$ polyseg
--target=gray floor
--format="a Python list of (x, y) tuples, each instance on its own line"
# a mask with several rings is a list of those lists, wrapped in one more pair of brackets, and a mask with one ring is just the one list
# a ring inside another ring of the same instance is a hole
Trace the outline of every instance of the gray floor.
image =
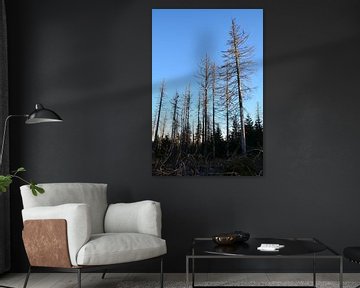
[[(262, 286), (269, 285), (312, 285), (312, 274), (302, 273), (298, 274), (292, 273), (273, 273), (269, 274), (263, 273), (243, 273), (237, 274), (223, 273), (221, 274), (214, 273), (210, 274), (199, 274), (197, 278), (197, 283), (205, 285), (258, 285)], [(82, 277), (82, 288), (106, 287), (107, 288), (158, 287), (159, 274), (135, 274), (113, 273), (107, 274), (106, 279), (102, 280), (100, 273), (84, 273)], [(76, 288), (76, 273), (33, 273), (30, 278), (28, 288)], [(338, 274), (332, 273), (319, 273), (317, 276), (317, 287), (327, 287), (325, 288), (339, 287)], [(15, 288), (21, 288), (25, 278), (25, 274), (10, 274), (0, 275), (0, 285), (11, 286)], [(178, 288), (185, 287), (185, 274), (165, 274), (165, 288)], [(344, 274), (344, 288), (354, 287), (360, 283), (360, 273)]]

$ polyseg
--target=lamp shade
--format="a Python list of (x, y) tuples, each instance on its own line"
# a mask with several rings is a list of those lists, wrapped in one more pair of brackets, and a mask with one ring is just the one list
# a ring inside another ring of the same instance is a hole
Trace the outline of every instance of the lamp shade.
[(50, 122), (61, 122), (63, 121), (61, 117), (58, 114), (51, 110), (43, 107), (44, 106), (40, 104), (36, 104), (35, 106), (35, 110), (29, 114), (26, 121), (24, 122), (27, 124), (34, 124)]

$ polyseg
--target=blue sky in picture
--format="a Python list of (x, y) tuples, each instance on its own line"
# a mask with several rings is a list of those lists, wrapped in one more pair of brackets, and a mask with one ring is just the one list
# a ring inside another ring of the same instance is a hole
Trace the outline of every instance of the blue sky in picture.
[[(255, 47), (253, 59), (256, 63), (256, 70), (251, 79), (251, 85), (254, 89), (251, 95), (244, 103), (245, 110), (254, 118), (256, 111), (256, 104), (259, 103), (261, 114), (263, 102), (263, 9), (152, 9), (152, 112), (154, 116), (159, 97), (159, 89), (161, 81), (166, 80), (166, 96), (164, 100), (165, 110), (170, 107), (170, 102), (177, 90), (181, 96), (185, 89), (190, 83), (192, 95), (192, 108), (191, 117), (195, 117), (199, 86), (197, 75), (201, 59), (207, 54), (216, 65), (221, 65), (223, 61), (222, 52), (227, 49), (227, 43), (231, 26), (231, 21), (234, 17), (238, 25), (249, 35), (248, 44)], [(217, 120), (222, 126), (222, 119)]]

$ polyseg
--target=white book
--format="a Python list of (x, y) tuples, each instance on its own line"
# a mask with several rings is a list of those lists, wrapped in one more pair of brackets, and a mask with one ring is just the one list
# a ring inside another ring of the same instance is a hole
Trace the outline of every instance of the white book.
[(257, 248), (258, 250), (263, 251), (267, 251), (271, 252), (273, 251), (275, 252), (284, 247), (284, 245), (276, 244), (263, 243), (258, 247)]

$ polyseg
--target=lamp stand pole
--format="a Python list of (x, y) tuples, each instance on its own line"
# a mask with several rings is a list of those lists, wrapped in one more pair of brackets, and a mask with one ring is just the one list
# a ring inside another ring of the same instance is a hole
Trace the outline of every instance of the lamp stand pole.
[(11, 115), (7, 116), (5, 120), (3, 133), (1, 149), (0, 154), (0, 169), (2, 165), (2, 164), (4, 149), (5, 144), (6, 140), (7, 130), (8, 123), (11, 118), (18, 117), (28, 117), (28, 115), (26, 114), (22, 114), (18, 115)]

